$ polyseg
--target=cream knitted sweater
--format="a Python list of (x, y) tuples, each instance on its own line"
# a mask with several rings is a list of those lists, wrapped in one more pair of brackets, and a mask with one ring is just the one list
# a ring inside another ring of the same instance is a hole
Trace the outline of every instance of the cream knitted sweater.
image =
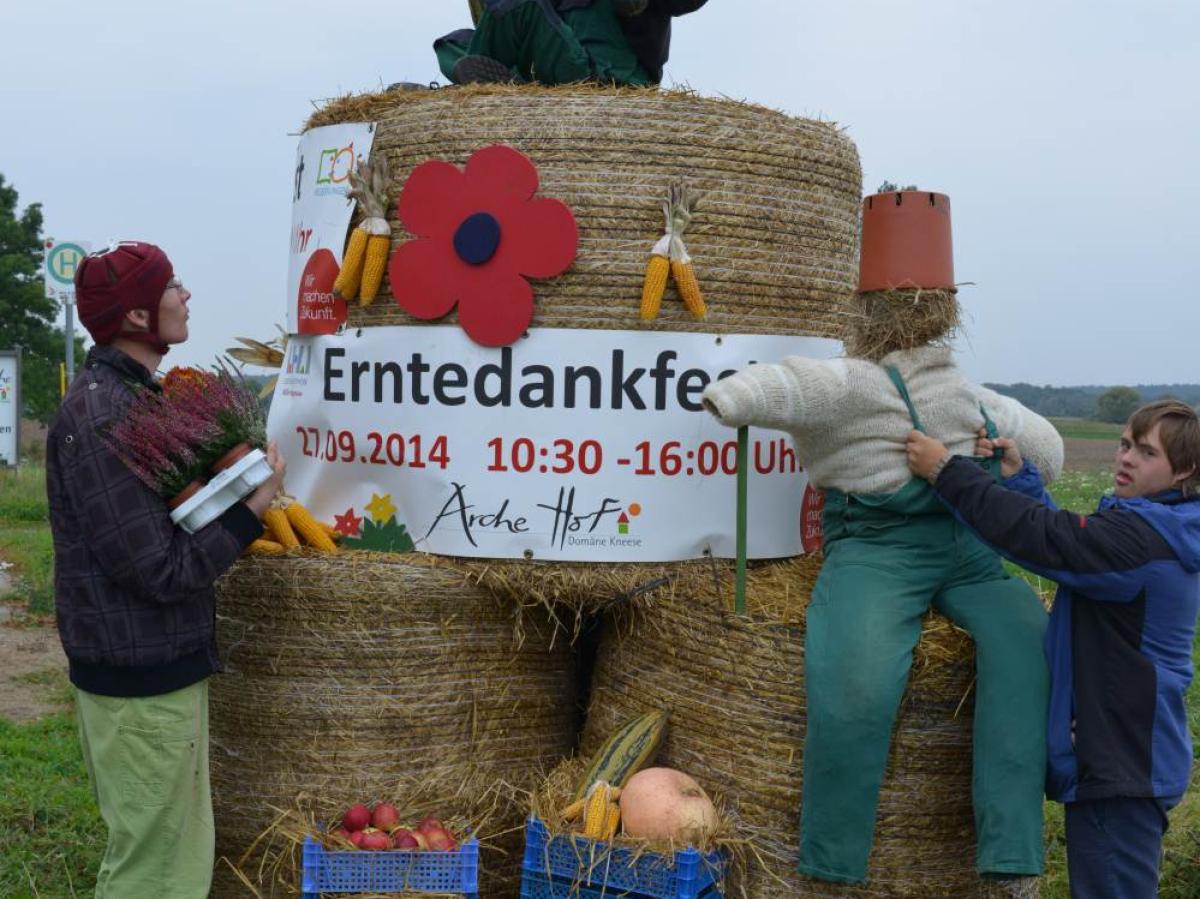
[(928, 434), (941, 440), (951, 453), (972, 456), (978, 429), (984, 424), (981, 403), (1002, 436), (1014, 438), (1023, 456), (1036, 463), (1048, 483), (1059, 475), (1063, 461), (1063, 443), (1053, 425), (1018, 402), (965, 380), (953, 361), (950, 348), (927, 346), (888, 354), (879, 364), (856, 358), (822, 360), (788, 356), (781, 364), (757, 364), (708, 386), (703, 395), (704, 405), (723, 423), (732, 427), (751, 425), (790, 432), (813, 486), (864, 494), (895, 493), (912, 478), (906, 462), (905, 441), (913, 426), (907, 407), (884, 367), (897, 368)]

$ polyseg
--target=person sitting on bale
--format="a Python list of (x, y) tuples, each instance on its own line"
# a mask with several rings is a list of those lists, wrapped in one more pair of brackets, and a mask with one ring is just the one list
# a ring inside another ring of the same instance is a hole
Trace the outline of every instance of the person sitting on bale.
[(1013, 561), (1058, 584), (1045, 647), (1051, 672), (1047, 788), (1051, 799), (1064, 803), (1067, 857), (1071, 896), (1086, 899), (1157, 896), (1162, 843), (1169, 809), (1180, 802), (1189, 782), (1193, 756), (1184, 697), (1193, 677), (1192, 657), (1200, 596), (1200, 418), (1188, 404), (1166, 398), (1140, 408), (1126, 423), (1116, 455), (1113, 490), (1090, 516), (1058, 509), (1045, 491), (1036, 466), (1024, 462), (1017, 442), (1006, 438), (984, 443), (983, 450), (998, 446), (1005, 455), (1002, 484), (982, 477), (969, 460), (952, 455), (942, 443), (915, 432), (909, 437), (909, 463), (914, 474), (930, 481), (937, 496), (989, 546)]
[(825, 361), (790, 356), (780, 364), (758, 364), (708, 386), (703, 396), (705, 407), (727, 426), (751, 425), (789, 431), (814, 486), (825, 490), (823, 566), (807, 612), (805, 655), (807, 706), (799, 872), (826, 881), (856, 883), (866, 880), (878, 801), (893, 726), (925, 615), (931, 604), (969, 632), (976, 643), (973, 798), (977, 840), (976, 868), (983, 875), (1017, 877), (1043, 872), (1043, 800), (1048, 672), (1041, 645), (1048, 615), (1026, 582), (1007, 574), (998, 556), (972, 536), (940, 503), (927, 482), (912, 478), (905, 459), (905, 440), (913, 427), (937, 435), (957, 452), (971, 453), (980, 429), (1014, 435), (1052, 478), (1062, 469), (1063, 444), (1053, 426), (1015, 401), (968, 382), (955, 364), (947, 340), (959, 322), (950, 250), (949, 199), (942, 194), (898, 191), (865, 199), (857, 314), (845, 340), (848, 357)]
[(551, 85), (590, 81), (614, 84), (645, 86), (660, 83), (669, 52), (671, 19), (700, 9), (708, 0), (470, 0), (474, 29), (460, 29), (438, 39), (433, 45), (441, 71), (454, 84), (480, 83), (530, 82)]

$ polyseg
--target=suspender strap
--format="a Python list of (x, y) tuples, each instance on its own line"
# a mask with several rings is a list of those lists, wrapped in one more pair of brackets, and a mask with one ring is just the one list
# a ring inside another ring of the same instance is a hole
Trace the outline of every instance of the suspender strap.
[(913, 426), (916, 430), (926, 433), (919, 415), (914, 405), (911, 400), (908, 390), (898, 370), (894, 367), (888, 366), (886, 370), (889, 377), (897, 389), (909, 412)]

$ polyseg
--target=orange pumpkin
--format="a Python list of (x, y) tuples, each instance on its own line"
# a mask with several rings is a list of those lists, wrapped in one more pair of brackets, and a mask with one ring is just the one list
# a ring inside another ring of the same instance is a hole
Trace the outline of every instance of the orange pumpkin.
[(627, 836), (682, 845), (701, 845), (716, 832), (719, 822), (717, 812), (710, 798), (695, 780), (683, 772), (668, 768), (648, 768), (634, 774), (622, 791), (619, 803), (623, 830)]

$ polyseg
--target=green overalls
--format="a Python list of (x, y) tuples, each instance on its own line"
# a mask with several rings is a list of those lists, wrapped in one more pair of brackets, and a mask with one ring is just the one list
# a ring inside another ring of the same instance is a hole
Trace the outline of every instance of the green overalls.
[[(825, 560), (807, 615), (805, 672), (808, 703), (801, 822), (800, 873), (825, 880), (856, 883), (866, 880), (880, 786), (885, 769), (892, 726), (905, 688), (924, 613), (932, 605), (970, 633), (976, 645), (973, 794), (977, 846), (976, 867), (981, 874), (1040, 875), (1044, 861), (1042, 807), (1046, 759), (1045, 738), (1049, 684), (1042, 643), (1048, 617), (1040, 601), (1023, 580), (1007, 575), (997, 555), (983, 545), (948, 512), (927, 482), (914, 479), (893, 495), (858, 495), (827, 491), (824, 515)], [(909, 410), (914, 428), (924, 430), (900, 374), (887, 369)], [(982, 408), (991, 435), (995, 429)]]
[(514, 0), (500, 12), (484, 9), (473, 32), (463, 30), (438, 39), (433, 45), (440, 69), (453, 82), (455, 65), (465, 56), (485, 56), (496, 60), (509, 67), (520, 80), (552, 85), (594, 80), (606, 83), (646, 85), (651, 82), (623, 34), (611, 0), (598, 0), (584, 7), (558, 11), (551, 0)]

